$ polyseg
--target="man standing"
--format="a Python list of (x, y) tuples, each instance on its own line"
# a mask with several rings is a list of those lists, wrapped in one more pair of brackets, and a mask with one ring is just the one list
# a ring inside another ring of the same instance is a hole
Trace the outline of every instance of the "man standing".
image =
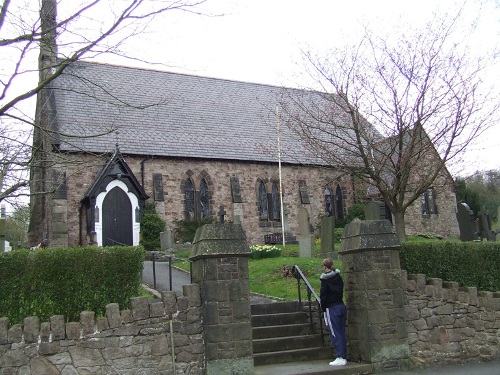
[(328, 364), (334, 366), (342, 366), (347, 364), (346, 356), (347, 346), (345, 329), (346, 325), (346, 307), (343, 301), (343, 293), (344, 283), (339, 271), (335, 269), (332, 259), (328, 258), (323, 261), (323, 267), (324, 271), (320, 277), (321, 282), (320, 295), (321, 308), (324, 314), (324, 319), (329, 331), (330, 340), (336, 352), (337, 358)]

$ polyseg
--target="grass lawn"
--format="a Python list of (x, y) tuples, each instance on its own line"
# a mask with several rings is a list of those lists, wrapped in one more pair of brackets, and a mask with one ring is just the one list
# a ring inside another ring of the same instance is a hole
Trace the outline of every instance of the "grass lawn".
[[(320, 282), (319, 277), (322, 272), (322, 258), (320, 255), (320, 245), (316, 244), (313, 250), (313, 257), (309, 258), (299, 258), (299, 244), (288, 244), (284, 247), (281, 245), (275, 245), (282, 250), (283, 256), (277, 258), (249, 259), (249, 279), (251, 292), (292, 300), (298, 299), (297, 280), (290, 276), (286, 277), (285, 272), (287, 268), (290, 272), (294, 264), (298, 266), (304, 274), (315, 291), (319, 295)], [(177, 258), (188, 259), (191, 248), (177, 250), (174, 254)], [(414, 236), (408, 238), (408, 241), (422, 242), (435, 241), (440, 240)], [(189, 271), (189, 262), (179, 262), (174, 265)], [(341, 260), (334, 260), (334, 265), (343, 273), (343, 266)], [(302, 285), (301, 291), (302, 298), (306, 298), (306, 288)], [(339, 249), (341, 243), (335, 243), (335, 251)]]
[[(283, 250), (283, 256), (275, 258), (253, 259), (249, 259), (249, 279), (251, 292), (257, 293), (290, 300), (298, 300), (298, 291), (297, 280), (290, 275), (285, 274), (286, 268), (291, 272), (292, 266), (297, 265), (304, 274), (318, 295), (320, 283), (319, 277), (322, 272), (322, 257), (298, 258), (299, 252), (299, 244), (289, 244), (283, 249), (282, 245), (276, 246)], [(179, 249), (173, 254), (177, 258), (186, 259), (189, 257), (190, 249)], [(185, 262), (175, 262), (174, 265), (185, 270), (189, 270), (189, 263)], [(320, 249), (320, 245), (317, 245), (313, 251), (314, 255), (318, 256)], [(341, 261), (334, 261), (335, 266), (342, 271), (342, 265)], [(302, 298), (306, 298), (306, 288), (302, 285), (301, 291)]]

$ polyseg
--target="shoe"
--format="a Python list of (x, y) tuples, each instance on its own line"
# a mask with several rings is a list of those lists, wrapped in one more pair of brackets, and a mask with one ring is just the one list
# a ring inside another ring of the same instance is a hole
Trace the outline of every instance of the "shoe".
[(339, 357), (333, 361), (329, 363), (329, 365), (334, 366), (343, 366), (347, 364), (347, 360), (343, 358)]

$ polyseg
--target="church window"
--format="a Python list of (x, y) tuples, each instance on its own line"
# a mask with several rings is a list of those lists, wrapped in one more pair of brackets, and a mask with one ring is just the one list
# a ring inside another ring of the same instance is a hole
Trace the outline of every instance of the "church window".
[(334, 216), (333, 200), (331, 188), (327, 187), (324, 190), (325, 210), (326, 217), (327, 216)]
[(272, 209), (271, 211), (272, 217), (270, 217), (270, 219), (276, 221), (280, 221), (281, 202), (280, 197), (278, 185), (275, 181), (272, 185), (271, 198), (271, 205)]
[(200, 205), (200, 219), (205, 220), (209, 218), (209, 195), (208, 186), (205, 179), (202, 179), (200, 185), (199, 201)]
[(268, 219), (268, 201), (266, 189), (265, 185), (263, 181), (259, 181), (258, 195), (259, 217), (262, 221)]
[(339, 219), (343, 219), (344, 217), (344, 196), (341, 188), (340, 185), (337, 185), (335, 197), (336, 214), (336, 218)]
[(434, 190), (431, 186), (421, 197), (422, 207), (422, 215), (428, 216), (429, 215), (433, 214), (437, 214), (436, 196), (435, 195)]
[(193, 181), (189, 178), (185, 183), (184, 190), (184, 194), (185, 214), (186, 220), (191, 220), (195, 218), (195, 193)]

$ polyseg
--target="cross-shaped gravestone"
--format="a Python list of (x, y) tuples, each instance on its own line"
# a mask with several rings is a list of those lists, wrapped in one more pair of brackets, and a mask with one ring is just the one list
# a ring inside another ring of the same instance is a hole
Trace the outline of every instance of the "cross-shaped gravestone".
[(225, 212), (224, 207), (225, 206), (221, 205), (219, 211), (218, 216), (219, 214), (220, 219), (220, 223), (223, 224), (224, 224), (225, 220), (226, 210)]

